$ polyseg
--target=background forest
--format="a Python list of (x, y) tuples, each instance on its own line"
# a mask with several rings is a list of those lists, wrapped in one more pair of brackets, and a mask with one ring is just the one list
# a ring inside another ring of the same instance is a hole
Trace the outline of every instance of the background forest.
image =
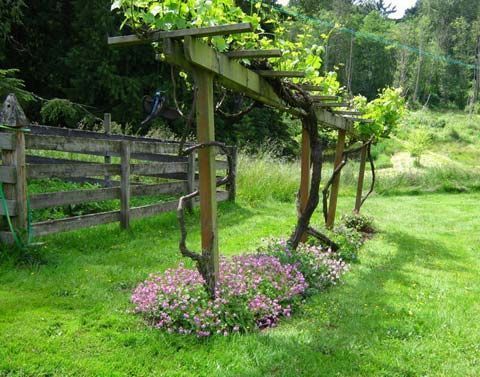
[[(161, 136), (175, 137), (182, 133), (183, 123), (164, 124), (160, 119), (141, 129), (140, 122), (145, 116), (142, 109), (142, 97), (159, 89), (172, 93), (171, 68), (154, 60), (154, 51), (148, 46), (139, 46), (132, 50), (107, 47), (107, 36), (117, 34), (122, 19), (110, 11), (111, 0), (3, 0), (0, 9), (0, 96), (19, 85), (18, 78), (24, 81), (26, 90), (37, 95), (36, 100), (24, 101), (31, 119), (42, 123), (74, 127), (83, 119), (88, 128), (96, 117), (101, 118), (104, 112), (111, 112), (115, 121), (137, 133), (154, 133)], [(394, 7), (382, 0), (290, 0), (291, 8), (281, 8), (286, 17), (293, 17), (300, 27), (307, 17), (318, 26), (318, 44), (323, 44), (325, 34), (331, 33), (323, 55), (325, 73), (334, 69), (346, 91), (373, 99), (380, 89), (389, 86), (402, 86), (411, 108), (427, 107), (436, 109), (477, 110), (480, 46), (480, 2), (473, 0), (420, 0), (399, 20), (389, 19)], [(297, 148), (298, 125), (273, 110), (256, 109), (236, 123), (219, 118), (216, 125), (218, 138), (253, 150), (271, 140), (275, 140), (280, 154), (291, 155)], [(179, 102), (185, 105), (186, 112), (191, 105), (191, 92), (184, 83), (177, 86)], [(55, 98), (66, 99), (78, 105), (62, 107), (71, 103), (59, 100), (44, 102)], [(251, 5), (249, 0), (241, 0), (241, 5), (248, 11)], [(226, 105), (234, 111), (239, 101), (230, 101)], [(30, 100), (28, 93), (21, 93), (24, 100)], [(276, 6), (276, 0), (267, 0), (272, 6)]]

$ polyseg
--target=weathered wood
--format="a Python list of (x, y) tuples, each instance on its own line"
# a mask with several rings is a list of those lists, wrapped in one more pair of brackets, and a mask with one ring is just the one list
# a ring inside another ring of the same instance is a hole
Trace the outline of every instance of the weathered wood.
[[(15, 216), (16, 214), (16, 201), (14, 200), (6, 200), (6, 204), (9, 216)], [(0, 215), (4, 216), (6, 215), (3, 205), (0, 205)]]
[(13, 198), (16, 202), (16, 214), (14, 219), (14, 223), (17, 229), (23, 230), (27, 229), (28, 221), (27, 191), (26, 164), (25, 136), (22, 130), (18, 129), (15, 133), (15, 149), (13, 153), (13, 165), (15, 166), (16, 180), (14, 188), (14, 196)]
[(27, 165), (27, 179), (42, 179), (70, 177), (102, 176), (107, 175), (120, 175), (120, 165), (116, 164), (106, 164), (84, 163), (71, 163), (69, 164), (31, 164)]
[[(13, 166), (11, 162), (12, 158), (6, 155), (8, 154), (4, 152), (2, 155), (3, 164), (5, 165), (1, 166), (0, 167), (0, 182), (8, 184), (15, 184), (17, 175), (15, 166)], [(4, 190), (5, 188), (5, 192), (7, 195), (8, 188), (5, 184)]]
[(368, 123), (372, 123), (375, 121), (372, 119), (358, 118), (356, 117), (342, 116), (343, 118), (349, 120), (347, 121), (356, 122)]
[[(309, 133), (306, 129), (302, 129), (302, 138), (301, 161), (301, 174), (299, 196), (299, 209), (301, 213), (305, 210), (309, 197), (310, 179), (311, 161), (311, 157), (310, 138)], [(306, 242), (307, 238), (307, 233), (302, 235), (301, 242)]]
[(26, 145), (27, 149), (40, 150), (51, 150), (67, 152), (90, 154), (95, 153), (103, 155), (119, 155), (120, 146), (120, 142), (108, 140), (97, 140), (93, 141), (88, 139), (77, 137), (53, 136), (48, 136), (29, 134), (26, 138)]
[(344, 118), (340, 116), (336, 116), (327, 110), (317, 107), (316, 106), (315, 110), (318, 121), (324, 125), (331, 128), (338, 129), (342, 129), (348, 131), (352, 130), (353, 122), (348, 119)]
[(319, 95), (317, 96), (312, 96), (312, 100), (316, 102), (321, 101), (335, 101), (339, 99), (339, 97), (337, 96)]
[[(330, 193), (328, 213), (326, 227), (332, 229), (334, 225), (339, 191), (341, 174), (340, 173), (335, 176), (332, 184)], [(338, 135), (335, 158), (333, 169), (334, 169), (342, 163), (344, 150), (345, 146), (345, 140), (346, 134), (345, 130), (339, 130)]]
[(250, 50), (240, 50), (232, 51), (225, 54), (231, 59), (245, 59), (266, 58), (275, 58), (282, 57), (283, 55), (282, 51), (278, 49), (264, 50), (259, 50), (254, 49)]
[[(111, 114), (109, 113), (105, 113), (103, 123), (104, 131), (106, 135), (109, 135), (111, 130)], [(111, 186), (111, 182), (110, 175), (106, 174), (108, 175), (105, 175), (105, 186), (107, 187)], [(110, 164), (111, 162), (111, 156), (107, 155), (104, 158), (104, 163), (106, 164)]]
[(229, 59), (226, 55), (217, 52), (203, 42), (197, 39), (187, 37), (184, 42), (183, 49), (181, 44), (174, 41), (165, 46), (165, 60), (172, 64), (178, 65), (186, 69), (192, 69), (192, 66), (200, 67), (218, 75), (218, 80), (226, 87), (233, 90), (237, 90), (258, 101), (287, 112), (298, 115), (305, 113), (298, 109), (292, 109), (278, 96), (268, 82), (259, 75), (243, 66), (237, 61)]
[(367, 152), (368, 146), (365, 145), (362, 149), (361, 152), (360, 159), (359, 174), (358, 179), (356, 196), (355, 207), (354, 211), (359, 214), (362, 203), (363, 189), (365, 173), (366, 162), (367, 156)]
[(341, 110), (337, 110), (332, 112), (332, 113), (338, 115), (356, 116), (361, 116), (363, 113), (359, 111)]
[(131, 164), (131, 175), (150, 176), (156, 176), (160, 174), (177, 173), (187, 173), (188, 169), (188, 163), (178, 162), (170, 162), (166, 163), (160, 163), (138, 164)]
[(121, 145), (121, 183), (120, 214), (120, 224), (122, 229), (128, 229), (130, 222), (130, 177), (131, 170), (130, 159), (130, 142), (123, 141)]
[(323, 102), (325, 103), (321, 103), (315, 104), (318, 106), (322, 108), (332, 108), (345, 107), (349, 107), (349, 104), (344, 102), (343, 103), (331, 102)]
[(320, 91), (324, 91), (325, 89), (325, 87), (324, 86), (320, 86), (305, 84), (301, 84), (300, 86), (303, 90), (308, 91), (315, 91), (319, 92)]
[(196, 37), (208, 37), (220, 35), (228, 35), (249, 32), (253, 31), (253, 26), (249, 23), (240, 23), (236, 24), (233, 24), (207, 27), (183, 29), (168, 31), (157, 31), (150, 33), (143, 38), (136, 35), (132, 35), (112, 37), (108, 38), (108, 45), (127, 46), (132, 45), (147, 44), (158, 41), (162, 39), (177, 39), (189, 36)]
[(15, 136), (13, 133), (9, 132), (1, 132), (0, 135), (0, 149), (3, 150), (14, 150), (15, 148)]
[[(217, 217), (216, 184), (215, 149), (211, 147), (203, 148), (198, 151), (199, 167), (200, 218), (201, 220), (201, 249), (209, 252), (210, 261), (209, 262), (212, 280), (210, 283), (214, 286), (218, 280), (219, 272), (219, 261), (218, 240)], [(213, 73), (198, 69), (194, 71), (194, 77), (197, 88), (196, 99), (196, 106), (197, 138), (199, 143), (207, 143), (215, 140), (214, 113), (213, 80)]]
[[(80, 190), (66, 191), (50, 193), (33, 194), (30, 198), (30, 205), (32, 209), (39, 209), (92, 202), (119, 199), (121, 198), (121, 191), (120, 186), (104, 188)], [(170, 182), (150, 185), (131, 185), (131, 196), (150, 196), (164, 194), (180, 194), (186, 192), (186, 182)], [(9, 208), (14, 208), (15, 202), (9, 201)]]
[(68, 218), (57, 220), (46, 221), (33, 224), (33, 228), (35, 236), (40, 236), (55, 233), (68, 231), (104, 224), (119, 221), (120, 219), (120, 211), (110, 211), (112, 212), (107, 212), (85, 215)]
[[(236, 193), (237, 189), (236, 185), (237, 179), (238, 157), (238, 151), (236, 147), (231, 147), (230, 149), (232, 161), (232, 168), (233, 170), (231, 174), (233, 178), (233, 181), (228, 183), (226, 187), (228, 194), (228, 200), (234, 202), (236, 198)], [(226, 172), (229, 173), (231, 172)]]
[(255, 70), (256, 73), (263, 77), (274, 78), (284, 78), (282, 77), (291, 78), (301, 78), (305, 77), (305, 72), (297, 71), (283, 71), (263, 70)]
[(19, 128), (27, 126), (29, 122), (25, 114), (16, 97), (14, 93), (10, 93), (5, 100), (0, 111), (0, 124), (5, 125), (10, 127)]

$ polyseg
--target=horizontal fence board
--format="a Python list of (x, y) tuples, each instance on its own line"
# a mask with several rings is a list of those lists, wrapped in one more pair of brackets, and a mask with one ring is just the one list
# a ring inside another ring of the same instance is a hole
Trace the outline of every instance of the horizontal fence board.
[(7, 231), (0, 231), (0, 239), (2, 243), (11, 245), (12, 244), (14, 243), (14, 239), (12, 233)]
[(169, 182), (167, 183), (156, 184), (148, 185), (143, 185), (131, 186), (131, 196), (149, 196), (163, 194), (182, 194), (187, 192), (187, 182)]
[[(30, 199), (30, 204), (32, 209), (39, 209), (92, 202), (97, 201), (120, 199), (120, 187), (105, 188), (84, 190), (65, 191), (63, 192), (45, 193), (32, 195)], [(130, 187), (132, 196), (144, 196), (164, 194), (180, 194), (186, 192), (186, 183), (180, 182), (174, 182), (170, 183), (165, 183), (149, 185), (138, 185)]]
[(77, 137), (53, 136), (49, 136), (30, 134), (26, 134), (26, 149), (43, 150), (50, 150), (67, 152), (88, 154), (93, 153), (104, 155), (119, 155), (120, 145), (120, 141), (104, 140), (94, 140)]
[(141, 164), (137, 164), (131, 165), (131, 175), (138, 175), (155, 176), (159, 174), (180, 173), (186, 173), (188, 169), (188, 163), (176, 162), (178, 163), (172, 162), (174, 163), (157, 163)]
[(43, 179), (67, 177), (103, 176), (106, 175), (120, 175), (120, 165), (108, 164), (77, 163), (76, 163), (72, 163), (68, 164), (31, 164), (27, 165), (27, 179)]
[(8, 132), (3, 132), (1, 133), (0, 134), (0, 149), (7, 150), (13, 150), (15, 147), (15, 135), (12, 133)]
[(115, 222), (120, 220), (120, 211), (110, 211), (112, 212), (107, 212), (85, 215), (57, 220), (46, 221), (33, 224), (34, 235), (39, 236), (60, 232), (69, 231), (83, 228), (108, 223)]
[(9, 166), (0, 166), (0, 182), (5, 183), (12, 183), (10, 184), (16, 183), (16, 171), (15, 167)]
[[(15, 216), (16, 214), (16, 204), (15, 200), (5, 200), (6, 208), (7, 206), (8, 214), (11, 216)], [(5, 213), (4, 206), (4, 205), (0, 205), (0, 215), (4, 216), (8, 215)]]

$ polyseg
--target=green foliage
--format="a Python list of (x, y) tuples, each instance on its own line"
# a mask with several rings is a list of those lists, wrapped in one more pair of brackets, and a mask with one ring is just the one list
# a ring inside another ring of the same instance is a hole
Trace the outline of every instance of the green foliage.
[(348, 263), (358, 261), (358, 253), (364, 242), (362, 234), (356, 229), (350, 228), (345, 225), (338, 225), (330, 235), (334, 242), (335, 242), (339, 245), (339, 249), (338, 254), (340, 258)]
[(19, 100), (28, 102), (34, 99), (33, 95), (25, 89), (24, 81), (15, 77), (18, 72), (18, 69), (0, 69), (0, 99), (4, 99), (9, 93), (14, 93)]
[(405, 144), (406, 149), (407, 149), (411, 156), (415, 158), (415, 162), (416, 166), (420, 166), (421, 157), (429, 148), (432, 143), (432, 137), (431, 133), (427, 130), (423, 129), (415, 129), (410, 132), (409, 137)]
[(64, 99), (55, 98), (44, 103), (42, 107), (40, 112), (42, 119), (42, 121), (49, 125), (56, 126), (60, 126), (72, 128), (75, 128), (76, 124), (80, 121), (82, 114), (80, 114), (79, 109), (70, 100)]
[(359, 96), (354, 99), (356, 107), (363, 112), (365, 118), (373, 120), (372, 123), (355, 122), (356, 130), (362, 139), (367, 139), (372, 136), (379, 138), (387, 138), (394, 132), (403, 116), (405, 112), (405, 100), (401, 94), (401, 89), (385, 88), (381, 92), (378, 98), (372, 101), (367, 103), (365, 97)]

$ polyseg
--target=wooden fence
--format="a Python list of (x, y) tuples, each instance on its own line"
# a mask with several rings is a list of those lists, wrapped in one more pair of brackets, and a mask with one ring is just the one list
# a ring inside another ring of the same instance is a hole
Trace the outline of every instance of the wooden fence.
[[(0, 168), (0, 180), (3, 184), (6, 199), (4, 205), (0, 205), (0, 215), (5, 216), (9, 214), (15, 227), (19, 229), (26, 229), (28, 210), (34, 210), (116, 199), (120, 199), (120, 210), (91, 214), (33, 223), (33, 235), (38, 236), (119, 221), (123, 229), (128, 228), (130, 220), (177, 209), (177, 200), (156, 203), (138, 207), (130, 207), (131, 197), (165, 194), (181, 195), (195, 190), (198, 178), (195, 153), (188, 157), (178, 156), (179, 143), (154, 139), (121, 135), (112, 135), (108, 133), (109, 115), (105, 121), (107, 133), (101, 133), (42, 126), (31, 126), (29, 132), (17, 131), (0, 133), (0, 148), (2, 152), (2, 164)], [(32, 180), (40, 180), (55, 178), (67, 181), (95, 183), (100, 188), (31, 194), (27, 200), (27, 181)], [(235, 200), (235, 181), (224, 191), (217, 191), (218, 200)], [(8, 243), (13, 242), (13, 235), (3, 223), (3, 229), (0, 233), (1, 240)], [(217, 175), (225, 175), (228, 169), (228, 161), (217, 159)], [(69, 154), (37, 152), (38, 150), (70, 152)], [(93, 155), (96, 162), (77, 156)], [(233, 155), (236, 163), (236, 148), (229, 147)], [(62, 157), (50, 157), (54, 154)]]

